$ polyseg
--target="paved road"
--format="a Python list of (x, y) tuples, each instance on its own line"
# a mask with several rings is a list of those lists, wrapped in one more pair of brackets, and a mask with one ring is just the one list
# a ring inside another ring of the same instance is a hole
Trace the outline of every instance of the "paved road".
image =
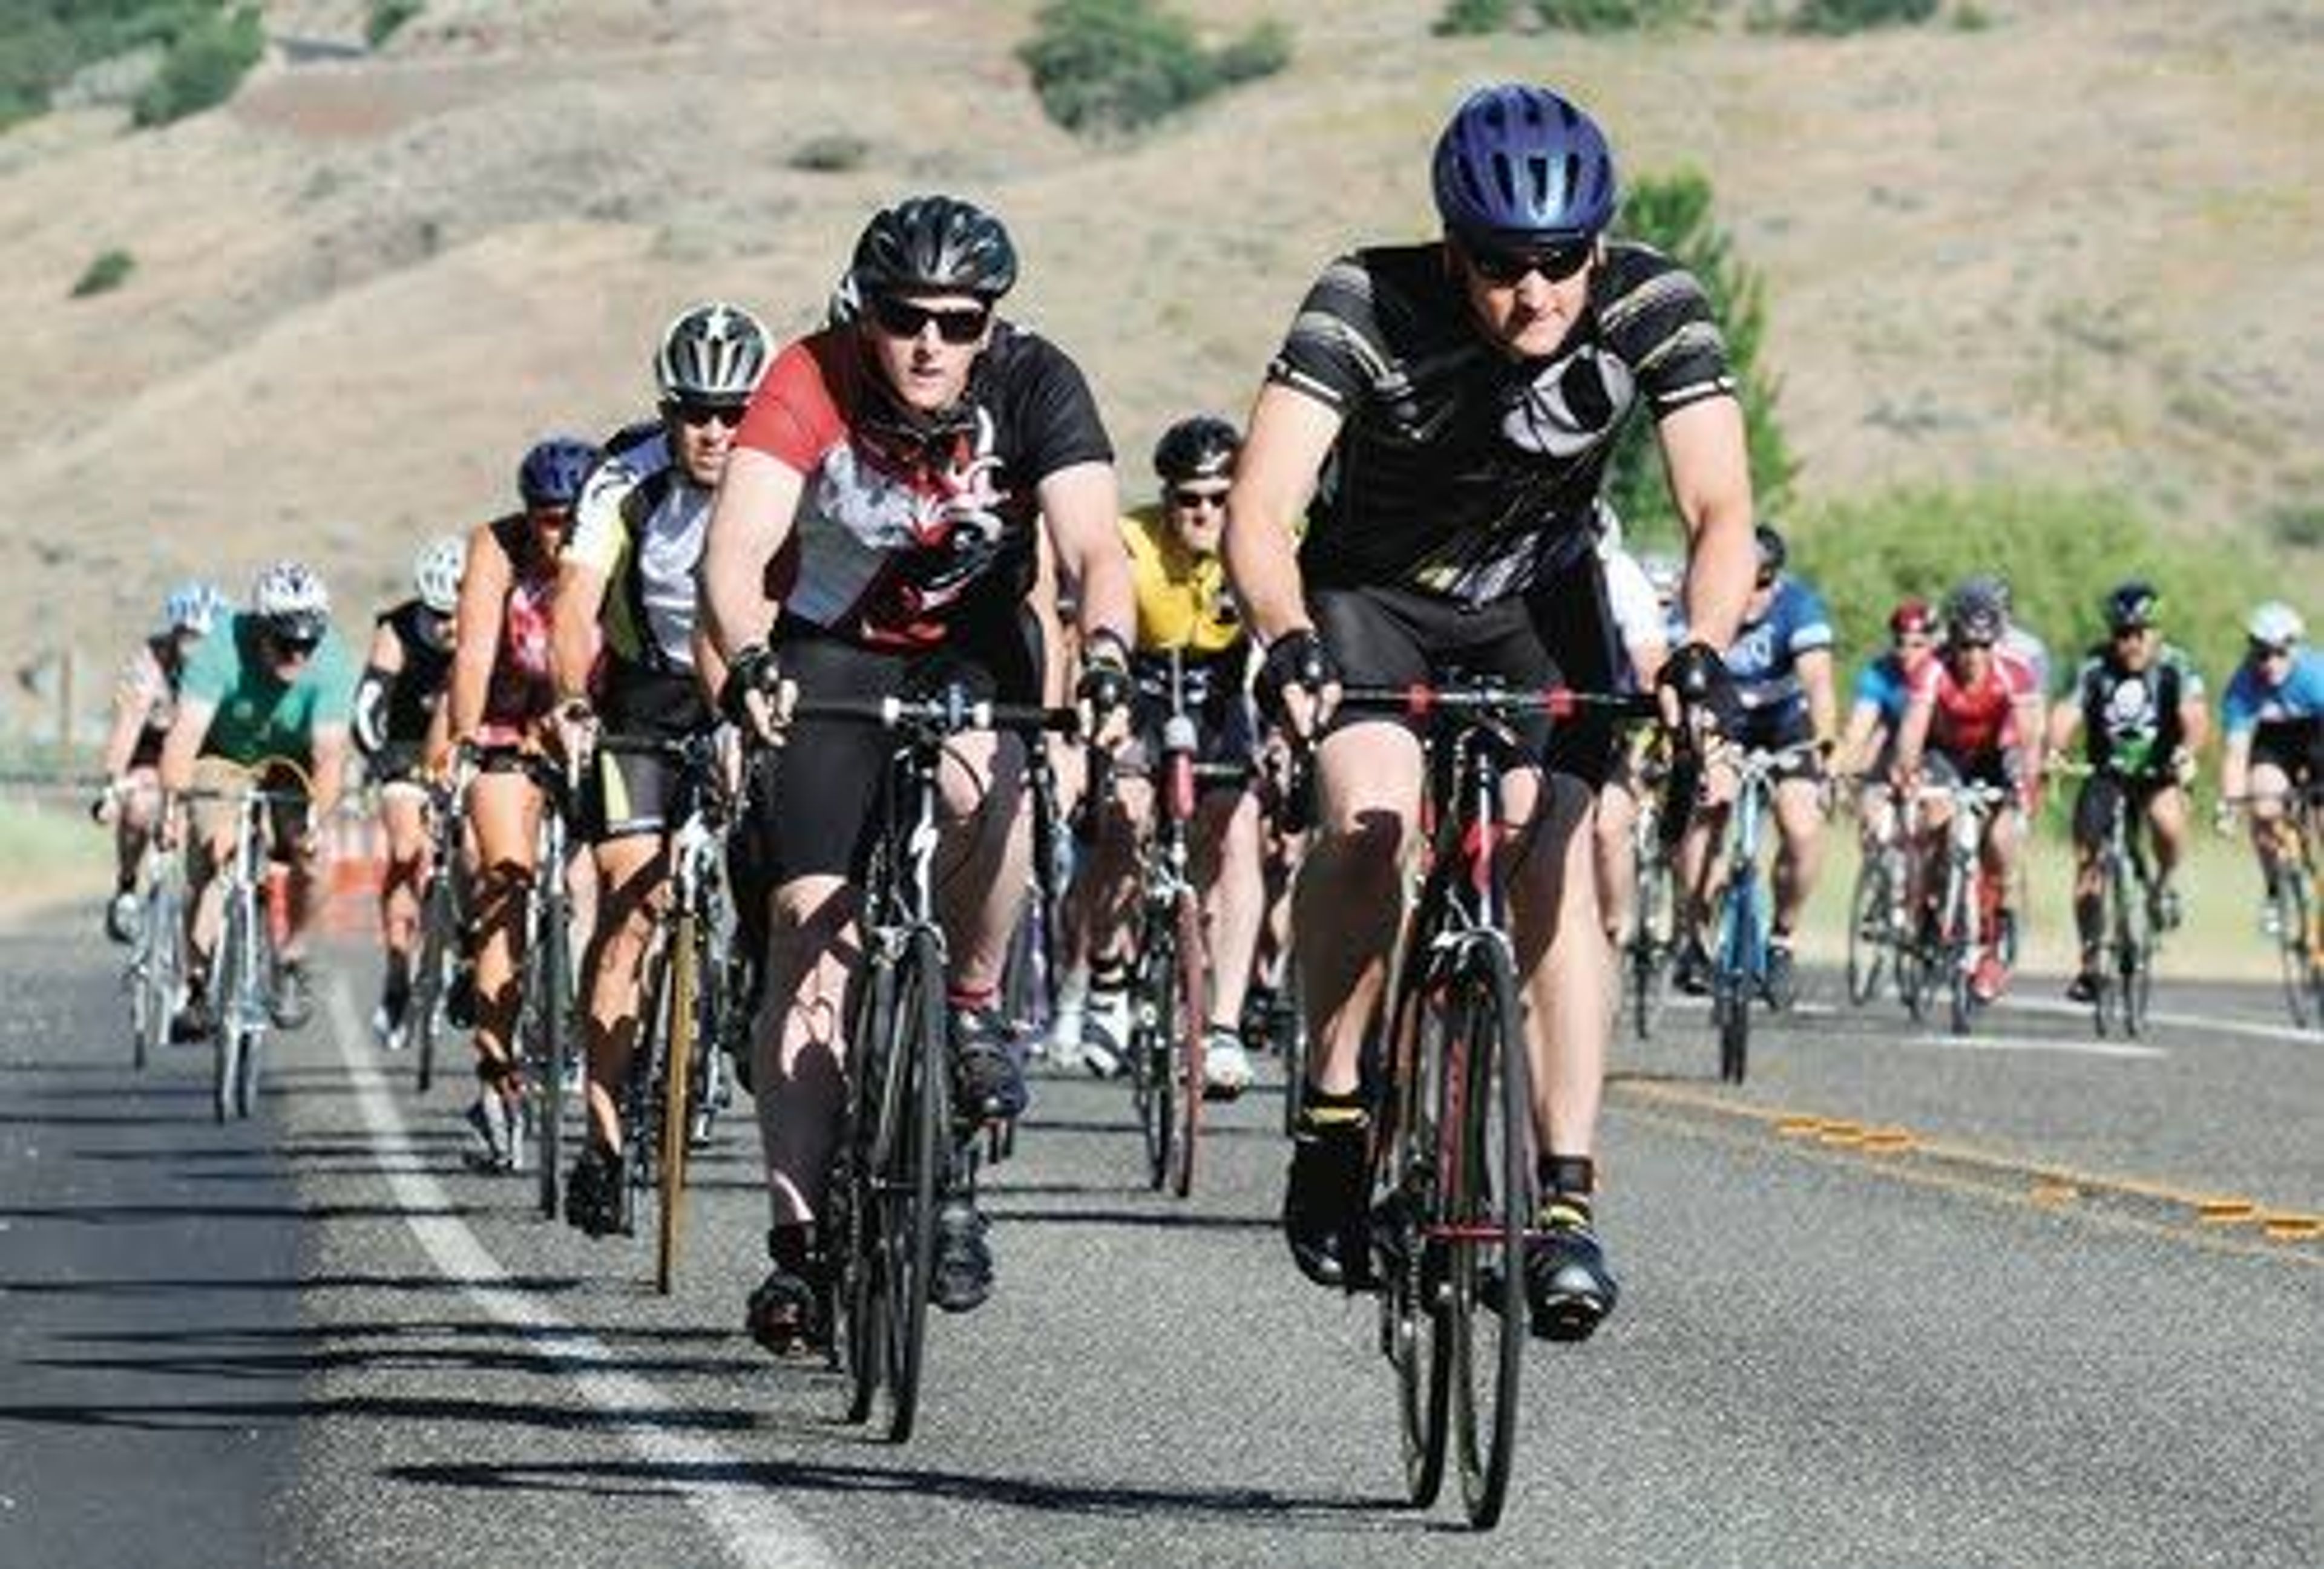
[[(897, 1450), (839, 1425), (830, 1376), (770, 1364), (734, 1333), (763, 1221), (742, 1126), (707, 1163), (679, 1294), (656, 1298), (644, 1243), (593, 1245), (528, 1214), (529, 1188), (457, 1169), (456, 1084), (423, 1103), (356, 1032), (359, 963), (309, 1032), (288, 1043), (263, 1121), (224, 1131), (207, 1122), (199, 1053), (175, 1055), (134, 1083), (120, 1049), (109, 957), (84, 940), (30, 936), (0, 947), (0, 1536), (10, 1564), (1443, 1564), (2303, 1565), (2323, 1563), (2324, 1242), (2269, 1238), (2324, 1208), (2324, 1045), (2291, 1038), (2257, 988), (2170, 993), (2171, 1023), (2138, 1050), (2102, 1049), (2075, 1016), (2004, 1008), (1969, 1047), (1814, 1009), (1764, 1038), (1747, 1089), (1718, 1086), (1699, 1014), (1626, 1057), (1609, 1114), (1606, 1220), (1628, 1297), (1597, 1342), (1533, 1353), (1515, 1503), (1500, 1531), (1478, 1538), (1400, 1508), (1392, 1410), (1368, 1310), (1292, 1278), (1270, 1223), (1283, 1162), (1271, 1094), (1224, 1117), (1192, 1204), (1146, 1194), (1118, 1090), (1055, 1078), (992, 1197), (1002, 1288), (977, 1315), (937, 1321), (921, 1434)], [(2209, 1224), (2198, 1200), (2247, 1199), (2251, 1218)]]

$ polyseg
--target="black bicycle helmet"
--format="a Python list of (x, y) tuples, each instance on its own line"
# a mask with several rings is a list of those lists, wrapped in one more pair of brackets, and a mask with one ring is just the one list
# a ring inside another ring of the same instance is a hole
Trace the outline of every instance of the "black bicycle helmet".
[(2153, 586), (2144, 580), (2134, 579), (2120, 584), (2108, 594), (2104, 604), (2104, 612), (2109, 631), (2116, 632), (2143, 629), (2158, 624), (2162, 605), (2161, 596)]
[(998, 219), (973, 204), (941, 194), (911, 198), (876, 213), (858, 239), (849, 272), (862, 294), (965, 293), (990, 302), (1006, 295), (1016, 281), (1019, 260), (1007, 230)]
[(1946, 624), (1949, 638), (1956, 641), (1989, 644), (1998, 641), (2004, 628), (2004, 614), (1988, 591), (1982, 591), (1978, 586), (1971, 584), (1957, 588), (1946, 605)]
[(1159, 439), (1153, 452), (1153, 464), (1157, 475), (1167, 483), (1224, 476), (1231, 472), (1240, 445), (1240, 437), (1232, 424), (1218, 416), (1204, 414), (1184, 419), (1169, 428)]
[(1608, 226), (1617, 209), (1619, 190), (1615, 164), (1604, 135), (1591, 117), (1553, 90), (1515, 82), (1479, 89), (1462, 101), (1438, 138), (1433, 160), (1433, 194), (1445, 230), (1464, 238), (1537, 245), (1593, 237)]
[(1780, 531), (1766, 521), (1755, 526), (1757, 568), (1757, 581), (1763, 586), (1773, 582), (1786, 567), (1788, 557), (1787, 544)]

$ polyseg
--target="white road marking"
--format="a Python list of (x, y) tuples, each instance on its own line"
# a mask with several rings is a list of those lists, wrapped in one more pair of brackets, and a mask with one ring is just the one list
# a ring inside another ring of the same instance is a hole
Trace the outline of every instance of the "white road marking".
[(2170, 1054), (2163, 1048), (2138, 1044), (2053, 1037), (1973, 1034), (1967, 1036), (1925, 1033), (1904, 1038), (1899, 1045), (1962, 1050), (2045, 1052), (2119, 1058), (2163, 1058)]
[(386, 1163), (386, 1177), (409, 1228), (440, 1272), (492, 1317), (517, 1330), (554, 1335), (561, 1355), (600, 1366), (574, 1374), (574, 1386), (644, 1462), (670, 1472), (669, 1483), (703, 1517), (732, 1561), (746, 1569), (835, 1569), (838, 1560), (800, 1517), (778, 1502), (762, 1484), (689, 1481), (689, 1475), (742, 1470), (742, 1462), (706, 1438), (621, 1418), (623, 1414), (669, 1415), (677, 1409), (650, 1381), (612, 1369), (614, 1358), (606, 1348), (542, 1304), (508, 1284), (509, 1273), (456, 1214), (442, 1186), (420, 1163), (401, 1112), (374, 1069), (376, 1063), (353, 1043), (368, 1038), (358, 1026), (353, 999), (343, 976), (329, 986), (328, 1008), (337, 1050), (350, 1070), (358, 1109)]
[[(2150, 1010), (2146, 1016), (2152, 1023), (2206, 1032), (2235, 1034), (2264, 1039), (2311, 1045), (2319, 1039), (2319, 1031), (2292, 1026), (2236, 1020), (2217, 1016), (2200, 1016)], [(2068, 1001), (2030, 998), (2006, 1000), (1999, 1006), (2007, 1010), (2088, 1020), (2090, 1007)]]

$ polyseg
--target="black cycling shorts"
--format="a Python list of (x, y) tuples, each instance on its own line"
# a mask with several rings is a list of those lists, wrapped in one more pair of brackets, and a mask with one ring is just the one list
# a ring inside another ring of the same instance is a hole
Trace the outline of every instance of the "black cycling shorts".
[[(1742, 748), (1775, 752), (1803, 744), (1812, 737), (1812, 720), (1804, 708), (1794, 707), (1783, 712), (1763, 715), (1746, 710), (1742, 720), (1728, 739)], [(1796, 753), (1775, 770), (1772, 777), (1780, 782), (1794, 780), (1820, 780), (1824, 773), (1821, 760), (1812, 750)]]
[[(749, 765), (746, 802), (731, 864), (752, 899), (804, 875), (858, 878), (869, 854), (897, 737), (874, 724), (801, 718), (790, 726), (782, 747), (756, 749)], [(956, 622), (936, 648), (905, 652), (870, 648), (841, 639), (816, 625), (786, 618), (774, 642), (784, 678), (796, 683), (801, 701), (921, 695), (957, 680), (982, 700), (1028, 706), (1041, 701), (1042, 657), (1037, 626), (1010, 605), (1006, 612)]]
[(2281, 770), (2295, 784), (2324, 779), (2324, 718), (2306, 718), (2261, 723), (2255, 727), (2251, 754), (2251, 762), (2271, 764)]
[(2103, 844), (2109, 835), (2116, 801), (2120, 798), (2134, 830), (2144, 816), (2149, 803), (2165, 789), (2174, 788), (2175, 780), (2166, 775), (2129, 778), (2110, 770), (2102, 770), (2084, 779), (2077, 794), (2072, 818), (2072, 835), (2078, 844), (2095, 847)]
[(608, 664), (597, 705), (603, 736), (580, 784), (578, 834), (590, 844), (641, 834), (666, 835), (684, 809), (682, 767), (664, 744), (709, 732), (715, 721), (692, 672), (654, 670), (616, 660)]
[[(1349, 685), (1394, 687), (1490, 678), (1517, 688), (1536, 689), (1561, 685), (1589, 692), (1611, 692), (1618, 666), (1615, 636), (1598, 558), (1586, 555), (1526, 595), (1470, 608), (1456, 601), (1397, 588), (1313, 588), (1308, 595), (1309, 612)], [(1544, 715), (1518, 726), (1519, 739), (1551, 771), (1572, 775), (1595, 790), (1611, 777), (1615, 725), (1604, 713), (1591, 711), (1553, 727)], [(1361, 722), (1404, 723), (1417, 732), (1420, 723), (1344, 713), (1330, 727)]]

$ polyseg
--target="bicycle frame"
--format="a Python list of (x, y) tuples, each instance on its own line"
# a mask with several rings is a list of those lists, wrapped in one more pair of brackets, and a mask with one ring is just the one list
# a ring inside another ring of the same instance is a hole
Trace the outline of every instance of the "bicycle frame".
[[(1950, 1022), (1953, 1034), (1967, 1035), (1972, 1006), (1970, 980), (1980, 954), (1994, 937), (1984, 929), (1983, 900), (1979, 895), (1984, 841), (1989, 822), (1997, 809), (2013, 798), (2014, 791), (1989, 783), (1965, 780), (1943, 785), (1921, 785), (1911, 791), (1914, 804), (1941, 800), (1950, 804), (1941, 886), (1936, 909), (1938, 952), (1931, 974), (1943, 974), (1950, 992)], [(1923, 868), (1918, 884), (1925, 891), (1927, 868)]]

